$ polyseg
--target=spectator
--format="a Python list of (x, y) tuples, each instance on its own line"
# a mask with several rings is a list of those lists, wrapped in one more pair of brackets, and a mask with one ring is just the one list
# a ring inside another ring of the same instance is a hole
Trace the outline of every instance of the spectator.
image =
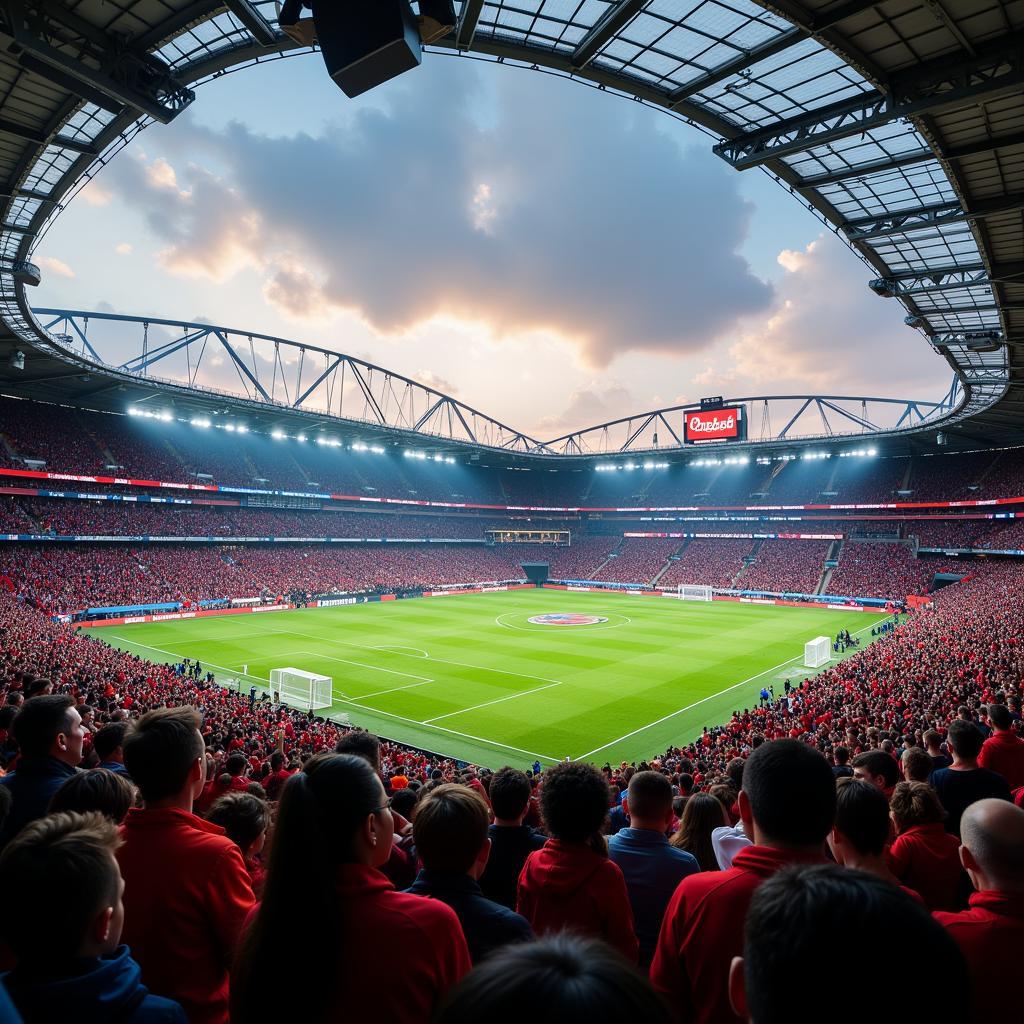
[(0, 848), (30, 822), (46, 814), (50, 800), (65, 780), (75, 774), (82, 757), (84, 734), (80, 716), (71, 697), (66, 695), (43, 695), (26, 700), (14, 720), (12, 730), (20, 751), (15, 771), (0, 779), (0, 784), (9, 788), (12, 798), (12, 808), (0, 837)]
[(672, 846), (688, 853), (694, 857), (701, 871), (718, 871), (719, 866), (711, 836), (715, 830), (728, 828), (725, 808), (717, 798), (705, 793), (695, 793), (686, 801), (680, 827), (670, 841)]
[(60, 812), (72, 812), (81, 813), (98, 812), (118, 826), (123, 823), (130, 809), (136, 802), (136, 789), (125, 774), (119, 774), (104, 768), (96, 768), (78, 772), (66, 780), (50, 800), (49, 813)]
[(903, 782), (897, 785), (890, 803), (891, 816), (898, 835), (889, 852), (889, 864), (900, 881), (919, 893), (929, 910), (956, 910), (960, 904), (960, 891), (965, 880), (959, 857), (959, 841), (945, 831), (946, 813), (933, 789), (923, 782)]
[(128, 723), (123, 721), (109, 723), (99, 729), (93, 737), (93, 748), (99, 760), (99, 767), (127, 776), (123, 760), (123, 742), (128, 729)]
[(629, 897), (621, 869), (608, 858), (605, 841), (601, 833), (608, 811), (608, 787), (602, 774), (588, 763), (566, 761), (546, 770), (542, 778), (541, 813), (550, 838), (543, 848), (529, 855), (519, 880), (517, 910), (527, 918), (538, 935), (570, 928), (603, 939), (635, 964), (638, 949)]
[(969, 898), (969, 909), (958, 913), (937, 912), (935, 917), (954, 939), (965, 956), (973, 983), (973, 1021), (979, 1024), (1012, 1019), (1020, 1013), (1019, 976), (1021, 951), (1024, 947), (1024, 811), (1000, 800), (987, 799), (973, 803), (964, 813), (961, 824), (962, 836), (961, 858), (976, 891)]
[(1013, 727), (1013, 721), (1010, 710), (1003, 704), (990, 704), (988, 710), (989, 721), (993, 728), (993, 734), (985, 740), (978, 758), (979, 766), (1003, 776), (1012, 791), (1024, 786), (1024, 741), (1018, 737)]
[(814, 749), (796, 740), (779, 740), (758, 746), (747, 761), (738, 804), (746, 833), (754, 844), (740, 851), (727, 872), (695, 874), (683, 880), (668, 906), (651, 971), (651, 981), (671, 1003), (680, 1020), (697, 1024), (717, 1024), (735, 1020), (727, 998), (729, 968), (733, 958), (740, 955), (743, 945), (742, 926), (753, 892), (767, 878), (789, 863), (821, 863), (825, 840), (834, 823), (836, 799), (835, 783), (829, 763)]
[(942, 737), (935, 729), (927, 729), (922, 736), (926, 750), (933, 763), (933, 771), (942, 768), (948, 767), (952, 764), (952, 760), (942, 749)]
[(27, 825), (0, 855), (0, 884), (5, 894), (0, 934), (18, 960), (16, 970), (3, 976), (3, 986), (27, 1024), (66, 1020), (92, 1024), (117, 1021), (121, 1024), (185, 1024), (187, 1018), (178, 1003), (150, 994), (141, 981), (141, 972), (126, 946), (119, 945), (124, 918), (123, 883), (114, 854), (120, 842), (115, 824), (99, 814), (56, 813)]
[(869, 750), (861, 753), (852, 759), (853, 776), (871, 783), (884, 792), (886, 796), (890, 797), (900, 777), (899, 766), (893, 756), (881, 750)]
[(479, 880), (482, 892), (487, 898), (513, 909), (516, 905), (518, 879), (528, 856), (545, 844), (546, 838), (523, 823), (529, 809), (532, 792), (530, 781), (525, 772), (506, 766), (493, 775), (490, 781), (489, 796), (494, 819), (488, 832), (491, 843), (490, 857)]
[(622, 1024), (627, 1021), (639, 1021), (645, 1024), (670, 1024), (668, 1009), (649, 983), (602, 942), (564, 933), (532, 943), (503, 949), (477, 968), (451, 993), (434, 1024), (478, 1024), (513, 1019), (538, 1024)]
[(414, 822), (414, 842), (422, 867), (408, 893), (434, 898), (450, 906), (458, 916), (474, 964), (479, 963), (498, 947), (534, 938), (531, 927), (522, 916), (483, 896), (478, 880), (486, 864), (490, 850), (488, 831), (489, 812), (485, 801), (470, 788), (456, 784), (447, 784), (430, 791), (418, 805)]
[(889, 805), (883, 793), (870, 783), (858, 779), (848, 778), (838, 781), (835, 824), (829, 836), (829, 846), (837, 863), (845, 867), (872, 874), (901, 888), (923, 906), (924, 902), (919, 894), (902, 884), (890, 868), (886, 855), (891, 826)]
[[(379, 869), (387, 861), (394, 835), (394, 824), (380, 777), (362, 756), (320, 754), (284, 785), (278, 810), (263, 898), (247, 929), (232, 982), (232, 1024), (252, 1024), (349, 1019), (354, 1010), (373, 1008), (373, 1018), (395, 1024), (419, 1024), (430, 1019), (448, 990), (470, 969), (469, 953), (456, 914), (442, 902), (396, 892)], [(281, 984), (285, 978), (330, 979), (331, 983)], [(312, 895), (309, 883), (317, 878), (327, 882)]]
[(1010, 789), (1005, 779), (991, 770), (979, 767), (978, 758), (984, 741), (982, 733), (974, 723), (958, 719), (950, 723), (947, 734), (947, 742), (953, 756), (952, 766), (932, 772), (932, 784), (949, 816), (946, 822), (947, 831), (955, 835), (960, 836), (960, 819), (965, 809), (977, 800), (991, 798), (1011, 800)]
[(671, 782), (664, 776), (655, 771), (640, 771), (632, 775), (628, 785), (627, 800), (630, 825), (608, 839), (608, 857), (622, 870), (632, 910), (639, 949), (639, 965), (646, 969), (651, 963), (666, 908), (680, 880), (701, 870), (695, 856), (681, 848), (671, 846), (666, 835), (671, 828), (673, 819)]
[(206, 760), (198, 713), (189, 706), (151, 710), (135, 721), (124, 742), (125, 765), (142, 794), (144, 809), (132, 809), (122, 829), (124, 846), (117, 852), (125, 882), (126, 938), (153, 990), (181, 1002), (192, 1024), (226, 1024), (228, 1019), (229, 969), (243, 922), (255, 902), (242, 855), (221, 828), (192, 814), (193, 802), (204, 786)]
[(900, 759), (900, 768), (904, 781), (928, 783), (933, 770), (933, 760), (921, 747), (911, 747), (904, 750)]
[(853, 777), (854, 771), (849, 763), (851, 755), (849, 749), (845, 746), (837, 746), (834, 750), (833, 754), (835, 763), (832, 768), (833, 773), (836, 778), (840, 778)]
[(270, 757), (270, 773), (263, 779), (262, 784), (268, 800), (276, 802), (279, 798), (281, 789), (285, 781), (291, 776), (292, 772), (285, 767), (285, 754), (277, 749)]
[(206, 816), (208, 821), (223, 828), (226, 835), (237, 846), (243, 857), (253, 891), (258, 896), (262, 891), (264, 872), (261, 856), (265, 843), (270, 820), (269, 808), (263, 799), (252, 793), (227, 793), (215, 802)]
[(962, 956), (922, 907), (893, 886), (869, 874), (827, 866), (786, 868), (764, 883), (753, 896), (746, 924), (742, 958), (734, 962), (729, 981), (730, 999), (739, 1016), (756, 1024), (817, 1024), (826, 1017), (830, 1024), (864, 1024), (865, 1004), (849, 992), (850, 958), (836, 954), (837, 935), (848, 950), (871, 950), (880, 965), (913, 965), (914, 981), (910, 985), (906, 972), (892, 967), (873, 972), (870, 1001), (894, 1019), (912, 1019), (920, 1014), (922, 994), (942, 994), (942, 1016), (953, 1021), (964, 1021), (969, 1011), (969, 981)]

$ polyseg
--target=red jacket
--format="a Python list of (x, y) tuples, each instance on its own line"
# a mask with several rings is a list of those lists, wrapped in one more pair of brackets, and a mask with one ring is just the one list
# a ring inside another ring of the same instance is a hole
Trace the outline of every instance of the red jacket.
[(732, 868), (719, 872), (703, 872), (689, 876), (680, 883), (667, 908), (650, 973), (652, 983), (667, 999), (677, 1018), (685, 1024), (734, 1024), (741, 1019), (731, 1009), (728, 994), (728, 974), (733, 957), (742, 955), (744, 922), (753, 893), (764, 880), (791, 863), (822, 863), (822, 857), (809, 857), (758, 845), (751, 845), (741, 850), (734, 858)]
[(973, 985), (973, 1020), (978, 1024), (1014, 1019), (1020, 1012), (1018, 980), (1021, 966), (1021, 954), (1024, 949), (1024, 895), (985, 891), (972, 894), (969, 901), (970, 909), (959, 913), (938, 912), (933, 915), (947, 930), (961, 949), (967, 962)]
[(191, 1024), (225, 1024), (228, 1020), (229, 968), (243, 922), (255, 903), (248, 872), (238, 847), (227, 838), (223, 829), (180, 809), (131, 810), (120, 830), (125, 843), (116, 853), (125, 882), (123, 939), (142, 968), (144, 983), (155, 993), (181, 1002)]
[(602, 938), (633, 963), (637, 962), (638, 942), (634, 929), (633, 915), (623, 874), (618, 865), (584, 845), (549, 839), (545, 846), (529, 855), (521, 872), (518, 885), (517, 911), (528, 919), (537, 935), (569, 929)]
[(900, 834), (890, 848), (888, 856), (890, 868), (902, 883), (919, 893), (929, 910), (953, 911), (963, 905), (959, 892), (965, 875), (959, 858), (960, 839), (946, 832), (943, 823), (938, 822), (912, 827)]
[(432, 1019), (438, 1006), (451, 987), (471, 969), (470, 955), (457, 915), (446, 904), (434, 899), (397, 892), (382, 873), (364, 865), (349, 864), (339, 867), (338, 890), (345, 912), (340, 939), (343, 957), (331, 984), (337, 993), (337, 1010), (329, 1020), (357, 1020), (372, 1008), (372, 1018), (392, 1024), (421, 1024)]
[(1024, 786), (1024, 741), (1011, 731), (997, 731), (984, 742), (978, 760), (980, 766), (1004, 776), (1011, 790)]

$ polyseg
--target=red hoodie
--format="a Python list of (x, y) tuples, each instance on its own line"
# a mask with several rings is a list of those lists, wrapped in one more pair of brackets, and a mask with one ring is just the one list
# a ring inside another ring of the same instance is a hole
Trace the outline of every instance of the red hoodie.
[(732, 869), (719, 872), (703, 872), (689, 876), (680, 883), (667, 908), (650, 973), (652, 983), (667, 999), (677, 1018), (685, 1024), (734, 1024), (741, 1019), (731, 1009), (728, 994), (728, 974), (733, 957), (742, 955), (744, 922), (754, 891), (764, 880), (791, 863), (824, 863), (823, 858), (751, 844), (734, 857)]
[(953, 911), (963, 904), (959, 891), (965, 875), (959, 858), (960, 839), (946, 832), (941, 822), (913, 826), (899, 835), (891, 847), (888, 856), (889, 866), (900, 882), (919, 893), (930, 911)]
[(603, 939), (633, 963), (637, 962), (638, 942), (634, 929), (633, 915), (623, 874), (618, 865), (584, 845), (551, 839), (542, 848), (530, 854), (521, 872), (518, 885), (517, 911), (528, 919), (537, 935), (569, 929)]
[(984, 743), (978, 758), (979, 766), (1002, 775), (1006, 780), (1011, 790), (1024, 786), (1024, 741), (1011, 731), (996, 731)]
[(971, 894), (968, 910), (957, 913), (937, 912), (932, 916), (945, 927), (963, 952), (971, 975), (973, 990), (973, 1021), (980, 1024), (1013, 1019), (1020, 1013), (1018, 979), (1021, 966), (1021, 953), (1024, 948), (1024, 894), (1012, 894), (993, 891), (984, 891)]

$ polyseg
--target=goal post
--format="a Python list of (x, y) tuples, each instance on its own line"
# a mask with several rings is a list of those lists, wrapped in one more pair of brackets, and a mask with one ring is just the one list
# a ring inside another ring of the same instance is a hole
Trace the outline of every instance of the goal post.
[(817, 668), (829, 663), (832, 654), (830, 637), (820, 636), (809, 641), (805, 645), (804, 666), (808, 668)]
[(308, 710), (331, 708), (333, 702), (331, 677), (321, 675), (290, 667), (271, 670), (270, 676), (271, 690), (281, 702)]
[(712, 588), (709, 586), (704, 586), (680, 584), (678, 586), (677, 596), (681, 600), (703, 601), (710, 602), (712, 599)]

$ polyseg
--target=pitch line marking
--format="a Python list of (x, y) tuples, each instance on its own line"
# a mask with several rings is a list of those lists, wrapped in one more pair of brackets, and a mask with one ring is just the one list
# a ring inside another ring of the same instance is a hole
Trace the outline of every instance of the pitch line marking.
[(511, 700), (558, 686), (564, 685), (560, 682), (554, 682), (543, 686), (509, 695), (456, 711), (425, 720), (422, 724), (429, 724), (447, 718), (463, 714), (489, 706)]
[[(444, 727), (421, 722), (361, 704), (357, 701), (332, 695), (332, 702), (354, 706), (372, 713), (413, 725), (427, 728), (436, 731), (446, 733), (490, 746), (513, 751), (555, 764), (562, 759)], [(176, 652), (133, 641), (117, 635), (109, 634), (126, 644), (179, 658), (184, 656)], [(220, 669), (233, 675), (243, 675), (247, 678), (259, 680), (269, 685), (269, 680), (261, 676), (242, 673), (219, 664), (208, 662), (211, 668)]]
[[(549, 633), (553, 632), (542, 625), (535, 628), (507, 623), (502, 621), (506, 616), (523, 614), (518, 612), (505, 612), (493, 619), (498, 626), (528, 632), (545, 632)], [(620, 617), (623, 621), (607, 625), (580, 626), (581, 631), (588, 633), (594, 631), (621, 627), (632, 623), (632, 619), (619, 613), (610, 612), (608, 616)]]
[(430, 658), (429, 653), (423, 650), (417, 648), (397, 645), (376, 645), (369, 648), (386, 653), (397, 653), (407, 651), (415, 652), (412, 656), (426, 659)]
[[(734, 684), (714, 694), (709, 695), (689, 705), (662, 717), (613, 740), (576, 757), (572, 760), (582, 760), (590, 756), (673, 718), (706, 702), (775, 671), (800, 659), (801, 655), (797, 655), (771, 668), (762, 671), (748, 678)], [(870, 628), (874, 624), (870, 624), (852, 634), (857, 636)]]
[(313, 658), (319, 658), (345, 664), (413, 679), (423, 682), (431, 682), (435, 679), (415, 674), (390, 669), (325, 655), (316, 652), (306, 651), (294, 651), (281, 657), (291, 657), (299, 655), (306, 655)]

